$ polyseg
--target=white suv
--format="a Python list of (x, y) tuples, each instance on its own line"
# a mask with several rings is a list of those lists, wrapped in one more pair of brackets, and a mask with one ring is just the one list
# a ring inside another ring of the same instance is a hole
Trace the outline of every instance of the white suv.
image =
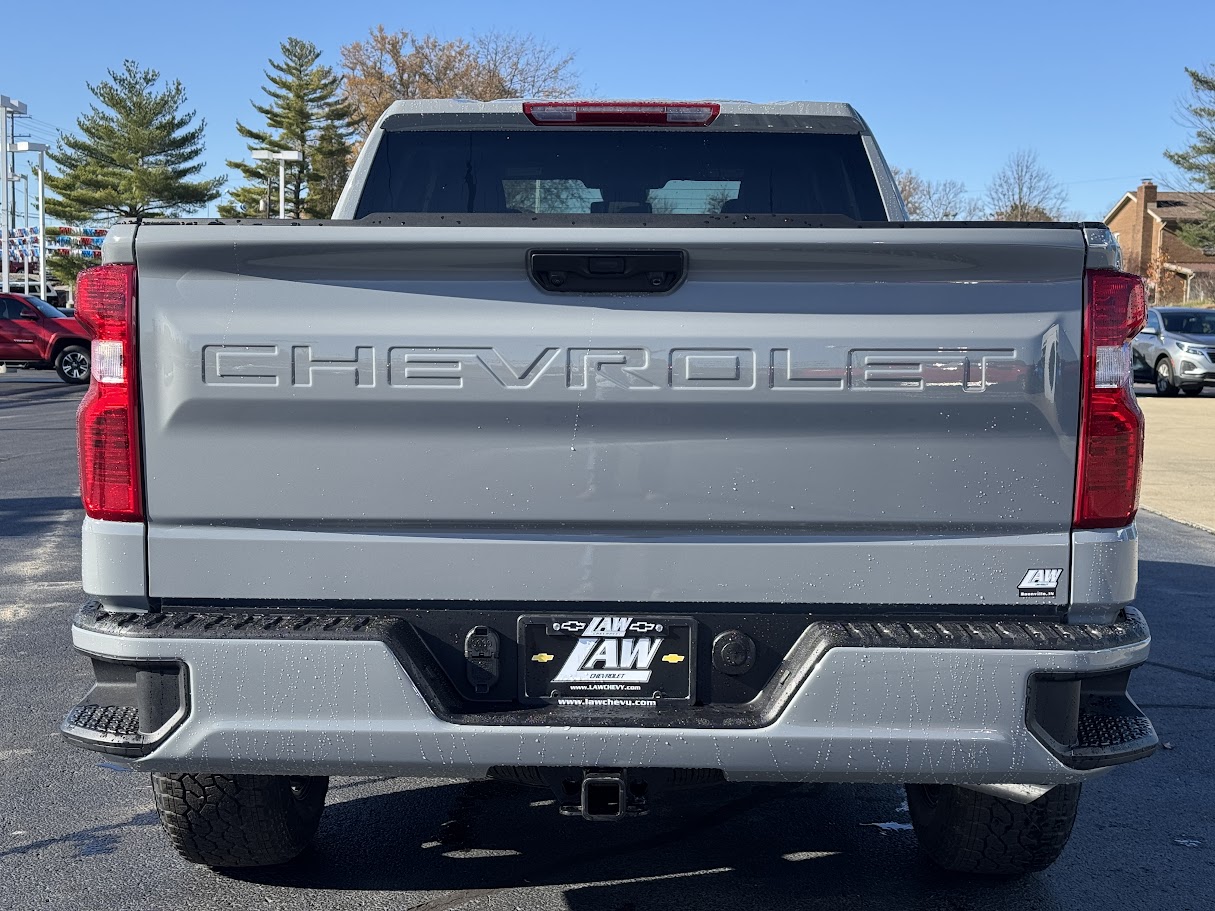
[(1200, 395), (1206, 386), (1215, 386), (1215, 310), (1172, 307), (1157, 307), (1149, 310), (1145, 327), (1135, 338), (1132, 344), (1135, 380), (1143, 382), (1153, 382), (1159, 396), (1175, 396), (1181, 391), (1194, 396)]

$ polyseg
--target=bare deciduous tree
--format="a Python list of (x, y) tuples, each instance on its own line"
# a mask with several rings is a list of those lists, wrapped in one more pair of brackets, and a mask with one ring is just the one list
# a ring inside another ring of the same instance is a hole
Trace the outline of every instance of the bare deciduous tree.
[(531, 35), (511, 32), (490, 32), (475, 35), (471, 42), (471, 49), (484, 78), (481, 99), (502, 98), (571, 97), (578, 88), (577, 75), (573, 69), (574, 54), (563, 52)]
[(987, 187), (986, 196), (990, 217), (995, 220), (1008, 221), (1059, 221), (1067, 201), (1067, 192), (1041, 164), (1033, 150), (1019, 150), (1010, 157), (1002, 169), (997, 172)]
[(408, 31), (388, 32), (382, 24), (371, 30), (368, 38), (341, 47), (345, 97), (357, 110), (363, 136), (392, 102), (399, 99), (462, 98), (485, 100), (507, 97), (569, 97), (577, 89), (577, 75), (573, 69), (573, 54), (563, 52), (529, 34), (490, 32), (464, 39), (442, 40), (433, 35), (420, 36)]
[(968, 195), (964, 184), (954, 180), (935, 181), (924, 178), (911, 169), (891, 168), (892, 172), (912, 220), (942, 221), (980, 219), (983, 215), (983, 207), (981, 202)]

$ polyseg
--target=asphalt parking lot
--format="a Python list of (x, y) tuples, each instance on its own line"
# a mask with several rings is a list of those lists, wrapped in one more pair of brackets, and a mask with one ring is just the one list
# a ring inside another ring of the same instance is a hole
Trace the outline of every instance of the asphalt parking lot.
[[(282, 868), (231, 877), (189, 865), (172, 853), (160, 834), (146, 777), (66, 745), (54, 731), (64, 712), (89, 685), (88, 665), (70, 649), (68, 624), (79, 603), (79, 525), (73, 421), (81, 390), (21, 373), (0, 377), (0, 858), (0, 909), (68, 908), (167, 911), (171, 909), (411, 909), (417, 911), (548, 909), (635, 911), (642, 909), (1060, 909), (1215, 908), (1215, 614), (1215, 535), (1150, 513), (1141, 514), (1140, 598), (1154, 635), (1151, 660), (1136, 675), (1131, 689), (1155, 722), (1167, 749), (1087, 785), (1075, 834), (1061, 861), (1045, 873), (1012, 881), (987, 881), (939, 874), (918, 856), (898, 787), (730, 785), (673, 795), (646, 819), (610, 826), (560, 818), (543, 793), (490, 782), (335, 779), (316, 844), (301, 860)], [(1205, 524), (1186, 503), (1212, 500), (1211, 444), (1215, 442), (1215, 393), (1197, 399), (1143, 400), (1150, 427), (1144, 505), (1194, 524)], [(1204, 449), (1173, 456), (1163, 433), (1182, 423)]]
[(1147, 387), (1139, 387), (1138, 399), (1147, 423), (1145, 465), (1141, 493), (1142, 504), (1165, 516), (1215, 533), (1215, 394), (1215, 390), (1208, 390), (1200, 397), (1181, 396), (1174, 398), (1159, 398)]

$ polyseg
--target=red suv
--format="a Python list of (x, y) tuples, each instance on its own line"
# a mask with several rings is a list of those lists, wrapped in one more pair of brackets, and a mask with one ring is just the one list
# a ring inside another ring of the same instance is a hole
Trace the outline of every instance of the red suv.
[(88, 383), (90, 376), (90, 343), (84, 329), (74, 318), (68, 317), (39, 298), (17, 294), (0, 294), (0, 363), (18, 363), (41, 369), (54, 368), (63, 381), (72, 384)]

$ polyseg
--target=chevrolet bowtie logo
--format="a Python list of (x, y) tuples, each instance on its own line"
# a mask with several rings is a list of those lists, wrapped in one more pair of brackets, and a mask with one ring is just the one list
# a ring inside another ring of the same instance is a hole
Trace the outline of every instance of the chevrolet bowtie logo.
[(682, 662), (686, 659), (684, 656), (676, 654), (670, 654), (662, 656), (661, 660), (667, 663), (674, 664)]
[(548, 653), (539, 653), (532, 656), (531, 661), (541, 663), (546, 663), (554, 660), (555, 656)]

